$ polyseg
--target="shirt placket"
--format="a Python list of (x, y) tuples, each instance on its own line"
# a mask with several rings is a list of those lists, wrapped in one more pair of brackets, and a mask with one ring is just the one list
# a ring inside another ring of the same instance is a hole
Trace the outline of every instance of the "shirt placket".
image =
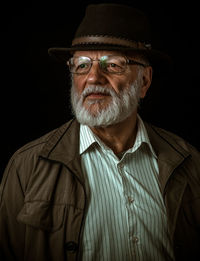
[(118, 167), (119, 172), (122, 178), (123, 189), (124, 193), (125, 205), (126, 205), (128, 229), (127, 233), (129, 240), (128, 239), (129, 245), (129, 258), (135, 259), (139, 242), (139, 232), (137, 229), (136, 211), (137, 211), (135, 203), (136, 198), (130, 185), (131, 183), (129, 175), (126, 171), (126, 167), (125, 158), (123, 161), (119, 162)]

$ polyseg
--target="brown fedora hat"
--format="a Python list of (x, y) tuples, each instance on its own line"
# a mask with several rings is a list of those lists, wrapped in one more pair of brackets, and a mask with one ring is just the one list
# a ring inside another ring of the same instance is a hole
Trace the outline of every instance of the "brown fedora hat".
[(170, 69), (172, 64), (171, 58), (166, 54), (160, 51), (153, 49), (151, 45), (151, 31), (148, 19), (147, 18), (144, 13), (139, 10), (129, 6), (118, 4), (112, 4), (91, 4), (86, 9), (85, 15), (76, 32), (74, 38), (70, 47), (63, 48), (61, 47), (49, 48), (49, 54), (59, 59), (65, 61), (69, 58), (73, 51), (80, 50), (108, 50), (131, 51), (140, 53), (149, 59), (152, 66), (157, 68), (161, 71)]

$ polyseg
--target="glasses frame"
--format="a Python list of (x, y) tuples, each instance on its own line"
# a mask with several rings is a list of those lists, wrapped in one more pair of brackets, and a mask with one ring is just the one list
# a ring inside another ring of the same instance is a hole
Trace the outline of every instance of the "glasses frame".
[[(69, 66), (69, 71), (73, 74), (81, 75), (88, 74), (92, 67), (94, 61), (98, 61), (99, 62), (99, 66), (101, 70), (105, 73), (110, 74), (121, 74), (126, 71), (127, 65), (136, 65), (144, 67), (146, 67), (150, 65), (139, 62), (135, 60), (129, 59), (128, 58), (124, 56), (114, 55), (105, 55), (97, 59), (93, 59), (87, 56), (75, 56), (70, 58), (67, 62), (68, 68)], [(123, 71), (119, 72), (110, 72), (102, 68), (100, 62), (101, 62), (101, 58), (105, 56), (112, 57), (114, 57), (119, 56), (124, 58), (126, 62), (126, 66)], [(78, 72), (73, 72), (71, 69), (70, 65), (70, 61), (74, 58), (78, 58), (80, 57), (84, 57), (89, 58), (90, 62), (90, 66), (87, 72), (80, 73)]]

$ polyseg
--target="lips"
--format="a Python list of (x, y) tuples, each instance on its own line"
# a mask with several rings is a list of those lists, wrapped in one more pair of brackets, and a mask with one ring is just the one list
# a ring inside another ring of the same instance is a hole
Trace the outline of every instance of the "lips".
[(110, 96), (110, 94), (103, 93), (99, 92), (90, 92), (92, 93), (88, 93), (85, 98), (97, 99), (104, 98), (107, 96)]
[(108, 97), (109, 97), (113, 96), (112, 91), (112, 90), (107, 87), (97, 86), (87, 86), (84, 90), (82, 94), (83, 101), (84, 100), (88, 100), (88, 102), (92, 102), (93, 103), (97, 101), (98, 103), (98, 101), (106, 99)]

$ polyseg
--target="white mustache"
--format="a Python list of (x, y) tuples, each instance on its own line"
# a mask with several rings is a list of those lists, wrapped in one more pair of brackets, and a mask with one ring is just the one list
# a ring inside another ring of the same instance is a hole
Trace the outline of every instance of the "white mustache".
[(84, 98), (89, 95), (93, 93), (99, 93), (106, 94), (112, 96), (117, 96), (117, 95), (114, 90), (111, 89), (106, 87), (98, 86), (89, 86), (82, 92), (81, 96)]

